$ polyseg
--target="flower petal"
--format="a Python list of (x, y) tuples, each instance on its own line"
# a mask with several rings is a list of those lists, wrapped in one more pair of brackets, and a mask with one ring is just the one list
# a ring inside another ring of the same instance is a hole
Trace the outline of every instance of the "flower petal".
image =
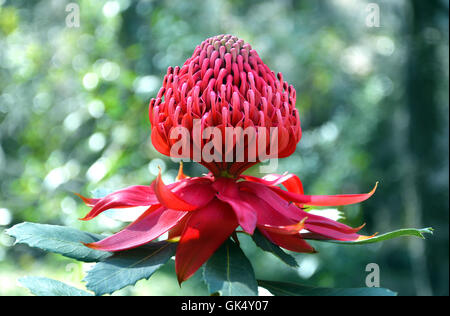
[(161, 135), (157, 127), (156, 126), (152, 128), (151, 133), (151, 140), (153, 145), (157, 150), (159, 152), (164, 155), (169, 156), (170, 156), (170, 148), (165, 140)]
[(182, 200), (190, 204), (194, 205), (198, 208), (206, 205), (215, 197), (216, 193), (212, 187), (212, 183), (210, 179), (202, 177), (203, 178), (189, 178), (184, 181), (184, 183), (179, 185), (172, 190), (173, 193)]
[(89, 220), (95, 217), (104, 211), (114, 208), (126, 208), (140, 206), (145, 206), (154, 205), (159, 203), (153, 189), (149, 186), (133, 186), (114, 192), (100, 199), (88, 199), (80, 195), (79, 195), (88, 206), (93, 206), (93, 209), (83, 218), (80, 220)]
[(222, 201), (228, 203), (232, 208), (235, 213), (239, 223), (239, 224), (246, 233), (253, 234), (255, 227), (256, 229), (257, 217), (256, 212), (254, 206), (242, 199), (240, 195), (238, 186), (234, 180), (225, 178), (221, 178), (214, 182), (213, 186), (218, 192), (216, 196)]
[(305, 212), (306, 214), (301, 216), (307, 216), (308, 218), (307, 225), (306, 229), (314, 227), (318, 227), (313, 230), (316, 230), (320, 228), (325, 228), (334, 230), (339, 231), (346, 234), (352, 234), (357, 232), (361, 230), (365, 225), (365, 224), (362, 225), (358, 227), (354, 228), (330, 219), (321, 216), (310, 214)]
[(305, 222), (307, 218), (306, 216), (304, 219), (296, 224), (289, 225), (283, 226), (277, 226), (267, 225), (267, 224), (259, 226), (260, 229), (264, 229), (266, 231), (284, 235), (292, 235), (297, 234), (302, 230), (303, 230), (305, 226)]
[(155, 193), (157, 197), (159, 202), (167, 208), (170, 209), (182, 211), (192, 211), (198, 208), (198, 206), (189, 203), (179, 197), (168, 188), (163, 182), (161, 178), (161, 171), (160, 171), (153, 185)]
[(343, 239), (345, 240), (360, 237), (355, 233), (363, 228), (365, 224), (355, 228), (353, 228), (344, 224), (325, 217), (309, 213), (294, 205), (291, 204), (288, 206), (291, 211), (289, 212), (294, 215), (292, 218), (298, 221), (307, 218), (305, 225), (305, 229), (311, 232), (316, 233), (327, 239), (339, 240)]
[(366, 194), (356, 194), (334, 195), (308, 195), (298, 194), (286, 191), (283, 190), (277, 187), (271, 187), (269, 188), (275, 192), (286, 200), (292, 202), (299, 203), (303, 205), (316, 206), (330, 206), (347, 205), (352, 204), (359, 203), (366, 200), (372, 196), (376, 190), (378, 182), (372, 190), (372, 191)]
[[(267, 186), (263, 184), (246, 181), (239, 182), (240, 189), (250, 190), (255, 196), (264, 201), (280, 214), (287, 218), (293, 219), (297, 222), (301, 220), (304, 217), (299, 217), (295, 208), (295, 212), (293, 212), (293, 209), (289, 207), (290, 204), (270, 189), (278, 187), (273, 187)], [(286, 192), (286, 191), (280, 189), (281, 191)]]
[(208, 260), (209, 258), (232, 233), (238, 225), (237, 220), (230, 206), (216, 199), (208, 205), (194, 212), (188, 221), (179, 243), (176, 255), (176, 271), (178, 278), (180, 284), (194, 274), (202, 264)]
[(324, 233), (320, 234), (311, 232), (307, 232), (301, 233), (302, 238), (310, 240), (320, 240), (324, 241), (328, 240), (339, 241), (361, 241), (375, 237), (378, 234), (376, 233), (370, 236), (367, 236), (354, 233), (352, 234), (348, 234), (336, 233), (336, 231), (330, 231), (327, 237)]
[[(365, 239), (370, 237), (365, 236), (355, 233), (358, 231), (365, 225), (363, 225), (357, 228), (352, 228), (340, 223), (341, 227), (335, 227), (329, 226), (329, 227), (306, 223), (305, 228), (308, 232), (305, 232), (301, 234), (305, 239), (322, 240), (352, 241)], [(346, 227), (345, 231), (342, 227)]]
[[(313, 233), (317, 234), (318, 238), (337, 240), (354, 240), (360, 238), (361, 235), (356, 234), (363, 226), (357, 228), (353, 228), (346, 225), (321, 216), (308, 213), (303, 210), (299, 207), (284, 200), (281, 197), (264, 185), (259, 183), (241, 182), (241, 187), (248, 189), (257, 197), (250, 195), (244, 197), (252, 200), (251, 204), (258, 209), (258, 227), (263, 230), (265, 225), (278, 226), (293, 225), (307, 218), (305, 222), (305, 229)], [(267, 222), (274, 219), (281, 222), (284, 218), (285, 224), (277, 223), (275, 224)]]
[(177, 238), (181, 237), (182, 233), (184, 230), (189, 219), (192, 214), (192, 212), (190, 212), (190, 213), (183, 217), (183, 219), (178, 222), (173, 228), (169, 230), (168, 237), (167, 239), (169, 240), (173, 240), (176, 238)]
[(286, 174), (282, 175), (276, 174), (269, 174), (261, 178), (246, 175), (242, 175), (241, 178), (246, 179), (244, 180), (260, 183), (271, 186), (275, 186), (281, 184), (290, 192), (301, 194), (305, 193), (304, 192), (302, 183), (298, 177), (294, 174)]
[(87, 198), (77, 193), (73, 193), (76, 195), (83, 200), (83, 201), (86, 205), (90, 207), (93, 207), (102, 199), (98, 198)]
[(288, 250), (297, 252), (306, 253), (314, 253), (317, 251), (311, 246), (302, 238), (300, 234), (295, 234), (289, 235), (283, 234), (279, 234), (267, 231), (263, 229), (260, 229), (261, 233), (267, 237), (271, 242), (279, 246)]
[(273, 208), (270, 204), (259, 198), (259, 197), (252, 193), (241, 191), (240, 194), (242, 200), (253, 206), (256, 211), (257, 217), (257, 225), (260, 226), (268, 225), (271, 226), (284, 226), (296, 224), (296, 221), (289, 216), (282, 214)]
[(269, 179), (273, 177), (278, 177), (274, 184), (271, 185), (274, 185), (281, 184), (290, 192), (296, 193), (299, 194), (304, 194), (303, 184), (302, 183), (298, 176), (294, 174), (281, 175), (277, 175), (273, 174), (275, 175), (268, 175), (262, 178), (265, 179)]
[(88, 244), (84, 244), (88, 247), (96, 250), (109, 251), (119, 251), (134, 248), (145, 244), (153, 240), (166, 232), (183, 219), (183, 217), (189, 212), (183, 212), (165, 209), (164, 207), (160, 207), (156, 210), (154, 205), (146, 211), (141, 217), (121, 231), (111, 236), (97, 242)]

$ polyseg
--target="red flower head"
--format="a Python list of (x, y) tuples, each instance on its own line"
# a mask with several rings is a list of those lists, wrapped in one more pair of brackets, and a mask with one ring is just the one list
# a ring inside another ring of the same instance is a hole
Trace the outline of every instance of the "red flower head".
[[(301, 137), (299, 114), (295, 107), (296, 99), (296, 92), (293, 86), (284, 81), (281, 72), (276, 76), (252, 48), (249, 44), (231, 35), (221, 35), (207, 39), (196, 48), (194, 54), (180, 67), (169, 67), (161, 88), (156, 98), (150, 101), (149, 114), (152, 130), (152, 142), (156, 149), (163, 154), (173, 156), (172, 147), (179, 139), (172, 136), (175, 128), (184, 127), (189, 135), (194, 135), (194, 120), (198, 120), (199, 139), (187, 139), (189, 150), (188, 157), (201, 163), (215, 174), (225, 171), (236, 176), (258, 161), (261, 156), (259, 150), (265, 154), (275, 144), (269, 140), (271, 128), (279, 134), (272, 134), (277, 140), (276, 151), (272, 149), (272, 155), (281, 158), (291, 155)], [(229, 155), (230, 159), (225, 160), (222, 156), (214, 161), (206, 161), (200, 157), (196, 160), (195, 153), (202, 153), (210, 134), (204, 140), (201, 136), (208, 127), (217, 127), (221, 133), (220, 144), (214, 143), (214, 147), (221, 153)], [(236, 137), (227, 146), (225, 127), (244, 129), (251, 134), (247, 139)], [(242, 159), (239, 159), (238, 144), (241, 139), (243, 143)]]
[[(234, 160), (228, 163), (200, 161), (213, 172), (205, 176), (189, 178), (183, 172), (181, 168), (176, 182), (166, 186), (159, 175), (150, 186), (134, 186), (112, 193), (101, 199), (82, 198), (92, 209), (83, 219), (90, 220), (105, 210), (141, 206), (147, 206), (148, 210), (122, 231), (95, 243), (87, 244), (90, 248), (113, 252), (134, 248), (148, 243), (167, 232), (169, 241), (178, 241), (176, 253), (176, 272), (180, 283), (192, 276), (197, 270), (239, 226), (248, 234), (253, 234), (256, 228), (271, 242), (291, 251), (311, 253), (316, 251), (304, 240), (309, 239), (351, 241), (369, 238), (356, 233), (362, 227), (352, 228), (327, 218), (309, 213), (305, 210), (306, 206), (333, 206), (359, 203), (369, 198), (375, 190), (366, 194), (323, 196), (304, 195), (301, 179), (292, 174), (282, 175), (272, 174), (262, 178), (240, 175), (242, 171), (256, 162), (250, 162), (246, 152), (244, 162)], [(295, 90), (284, 81), (280, 74), (277, 78), (248, 45), (234, 37), (221, 35), (207, 40), (197, 47), (192, 57), (188, 59), (182, 68), (169, 69), (157, 98), (150, 102), (150, 118), (152, 125), (152, 140), (155, 147), (162, 153), (170, 156), (170, 148), (173, 144), (169, 137), (171, 130), (180, 125), (193, 131), (193, 119), (201, 119), (201, 126), (219, 127), (277, 127), (281, 130), (278, 136), (279, 144), (277, 154), (281, 157), (291, 155), (301, 135), (299, 118), (295, 105)], [(189, 143), (192, 149), (199, 149), (195, 141)], [(228, 177), (222, 176), (225, 170)]]

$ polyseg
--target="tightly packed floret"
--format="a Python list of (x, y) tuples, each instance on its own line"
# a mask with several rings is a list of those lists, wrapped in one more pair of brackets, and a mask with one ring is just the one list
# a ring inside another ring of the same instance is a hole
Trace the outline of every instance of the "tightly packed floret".
[[(223, 130), (227, 127), (254, 128), (255, 136), (254, 140), (245, 139), (244, 149), (253, 144), (258, 144), (258, 137), (265, 137), (266, 154), (270, 151), (270, 144), (277, 135), (276, 157), (281, 158), (291, 155), (301, 137), (301, 130), (298, 110), (295, 108), (296, 100), (296, 92), (293, 86), (284, 81), (281, 73), (275, 75), (247, 42), (230, 35), (220, 35), (208, 39), (197, 46), (193, 54), (182, 67), (168, 68), (163, 84), (156, 97), (150, 101), (149, 115), (152, 126), (152, 141), (157, 150), (166, 155), (171, 156), (170, 149), (179, 138), (171, 139), (171, 132), (174, 128), (182, 126), (192, 133), (195, 120), (199, 120), (201, 132), (208, 127), (217, 127)], [(244, 161), (238, 161), (235, 153), (231, 163), (224, 163), (199, 161), (208, 167), (211, 171), (228, 170), (237, 175), (251, 165), (252, 159), (246, 151)], [(204, 139), (196, 146), (191, 138), (190, 143), (190, 159), (195, 150), (202, 150), (208, 139)], [(256, 128), (261, 127), (266, 129), (265, 135), (261, 135), (261, 131)], [(270, 134), (270, 129), (275, 127), (278, 134)], [(222, 142), (225, 153), (225, 131)]]

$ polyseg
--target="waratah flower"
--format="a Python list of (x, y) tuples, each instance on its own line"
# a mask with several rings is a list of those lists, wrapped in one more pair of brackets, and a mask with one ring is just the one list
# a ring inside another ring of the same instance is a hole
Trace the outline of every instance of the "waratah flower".
[[(374, 193), (375, 187), (370, 193), (349, 195), (305, 195), (300, 179), (292, 174), (279, 175), (273, 174), (258, 178), (240, 174), (252, 163), (246, 161), (223, 164), (200, 161), (211, 170), (210, 174), (200, 177), (187, 177), (182, 170), (182, 164), (175, 184), (164, 185), (160, 173), (151, 185), (132, 186), (110, 194), (100, 199), (81, 198), (92, 209), (82, 220), (89, 220), (109, 209), (123, 209), (145, 205), (148, 209), (131, 224), (119, 232), (100, 241), (88, 244), (89, 248), (114, 252), (134, 248), (146, 244), (168, 232), (168, 241), (178, 242), (175, 259), (176, 272), (180, 283), (192, 276), (208, 259), (240, 226), (245, 233), (252, 234), (257, 230), (274, 244), (292, 251), (307, 253), (316, 252), (305, 240), (324, 240), (353, 241), (369, 238), (356, 233), (363, 227), (353, 228), (330, 219), (307, 212), (306, 206), (334, 206), (358, 203), (367, 199)], [(283, 157), (292, 153), (301, 135), (299, 117), (295, 105), (295, 90), (284, 81), (280, 74), (277, 78), (248, 45), (234, 37), (228, 35), (211, 38), (202, 43), (182, 68), (169, 69), (162, 88), (150, 105), (150, 119), (152, 123), (152, 143), (163, 154), (170, 154), (171, 141), (168, 137), (170, 130), (179, 125), (192, 129), (192, 120), (196, 117), (200, 118), (203, 126), (230, 126), (276, 127), (281, 128), (283, 136), (277, 153)]]
[[(296, 99), (296, 92), (293, 86), (284, 81), (281, 72), (276, 76), (249, 45), (242, 40), (230, 35), (221, 35), (207, 39), (196, 47), (195, 51), (182, 67), (168, 68), (162, 86), (155, 99), (150, 100), (149, 115), (152, 128), (151, 136), (153, 144), (160, 153), (173, 157), (172, 147), (179, 139), (171, 136), (175, 128), (184, 127), (192, 137), (186, 141), (189, 151), (186, 158), (190, 158), (204, 165), (216, 176), (224, 171), (236, 176), (260, 160), (260, 153), (267, 154), (270, 150), (270, 145), (274, 146), (273, 137), (278, 141), (272, 152), (272, 157), (284, 158), (292, 154), (301, 137), (299, 114), (295, 107)], [(218, 128), (221, 132), (220, 144), (214, 143), (214, 147), (222, 154), (220, 158), (208, 161), (200, 157), (196, 160), (195, 153), (202, 153), (206, 143), (211, 137), (195, 139), (194, 120), (198, 120), (199, 136), (209, 127)], [(253, 137), (243, 138), (236, 137), (227, 144), (225, 127), (233, 127), (235, 132), (240, 128), (253, 132)], [(238, 144), (241, 140), (244, 150), (240, 154)], [(230, 159), (225, 160), (224, 155), (230, 155)], [(278, 134), (270, 134), (271, 128)], [(183, 157), (176, 150), (177, 157)]]

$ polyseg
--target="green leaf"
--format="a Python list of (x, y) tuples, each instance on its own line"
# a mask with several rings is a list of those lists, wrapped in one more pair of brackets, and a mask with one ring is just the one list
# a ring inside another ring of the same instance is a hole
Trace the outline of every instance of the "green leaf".
[(59, 281), (43, 277), (24, 277), (19, 279), (19, 283), (24, 287), (30, 290), (32, 294), (39, 296), (94, 296), (90, 293), (71, 286)]
[(23, 243), (33, 247), (60, 254), (70, 258), (86, 262), (96, 262), (109, 257), (111, 253), (91, 249), (83, 245), (82, 242), (87, 243), (95, 242), (105, 237), (103, 236), (84, 232), (68, 227), (52, 225), (25, 222), (16, 225), (6, 231), (7, 234), (15, 238), (17, 243)]
[(207, 262), (204, 267), (203, 274), (203, 278), (211, 294), (219, 293), (220, 295), (227, 296), (256, 296), (258, 293), (257, 287), (258, 288), (253, 269), (250, 262), (240, 248), (240, 247), (230, 240), (228, 240), (221, 246)]
[(276, 296), (396, 296), (396, 293), (384, 288), (374, 288), (376, 287), (368, 288), (325, 288), (304, 286), (298, 284), (274, 281), (258, 280), (258, 284)]
[(349, 244), (354, 245), (375, 243), (388, 240), (394, 238), (404, 236), (415, 236), (420, 238), (425, 239), (424, 234), (433, 234), (433, 228), (426, 228), (422, 229), (401, 229), (384, 234), (375, 236), (371, 238), (363, 240), (355, 241), (344, 241), (322, 240), (317, 241), (323, 241), (342, 244)]
[(117, 252), (105, 260), (96, 264), (87, 274), (84, 280), (88, 289), (93, 291), (97, 295), (110, 294), (129, 285), (133, 285), (138, 281), (142, 279), (148, 279), (157, 270), (169, 260), (175, 253), (177, 244), (168, 242), (157, 242), (151, 243), (144, 246), (126, 251)]
[(255, 230), (253, 236), (252, 234), (252, 238), (256, 245), (262, 249), (263, 250), (269, 252), (273, 254), (285, 263), (290, 266), (294, 267), (298, 267), (298, 263), (294, 257), (284, 252), (281, 248), (274, 244), (270, 241), (257, 230)]

